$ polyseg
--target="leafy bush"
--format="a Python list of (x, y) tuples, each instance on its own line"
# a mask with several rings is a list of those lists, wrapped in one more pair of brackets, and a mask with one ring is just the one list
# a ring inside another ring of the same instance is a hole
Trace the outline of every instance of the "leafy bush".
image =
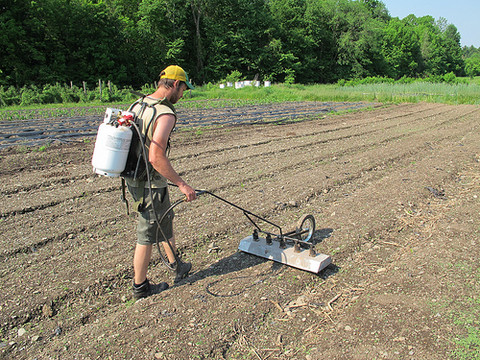
[(285, 81), (284, 79), (285, 84), (290, 85), (294, 84), (295, 80), (295, 71), (292, 69), (286, 69), (285, 72)]
[(410, 77), (404, 76), (403, 77), (396, 81), (396, 83), (403, 84), (411, 84), (411, 83), (415, 82), (416, 79)]
[(42, 104), (42, 99), (43, 95), (41, 91), (34, 85), (30, 85), (30, 86), (21, 88), (20, 93), (21, 93), (20, 100), (20, 105), (22, 106), (36, 104)]
[(395, 80), (390, 78), (384, 77), (367, 77), (365, 78), (358, 78), (347, 80), (340, 80), (336, 83), (341, 86), (354, 86), (370, 84), (376, 84), (391, 83), (391, 84), (395, 83)]
[(235, 70), (230, 73), (230, 74), (226, 76), (225, 81), (234, 83), (232, 82), (240, 81), (242, 78), (242, 74), (240, 71), (236, 70)]
[(212, 90), (217, 88), (218, 87), (214, 84), (210, 82), (209, 82), (203, 86), (206, 90)]
[(60, 94), (59, 89), (59, 85), (58, 83), (54, 85), (52, 85), (48, 84), (43, 87), (41, 99), (41, 103), (45, 104), (54, 103), (62, 103), (63, 100), (61, 95)]
[(19, 104), (21, 99), (20, 92), (15, 87), (11, 86), (7, 88), (3, 87), (5, 86), (0, 86), (0, 106), (9, 106)]
[(457, 79), (454, 73), (452, 72), (445, 74), (443, 77), (444, 82), (451, 84), (453, 84), (457, 83)]
[(337, 85), (340, 86), (348, 86), (352, 87), (360, 85), (373, 84), (411, 84), (417, 82), (426, 82), (434, 84), (442, 83), (453, 84), (466, 84), (469, 82), (465, 79), (457, 78), (453, 71), (444, 75), (431, 75), (425, 78), (420, 78), (418, 79), (404, 76), (396, 81), (394, 79), (386, 77), (368, 77), (360, 79), (356, 78), (357, 79), (343, 80), (345, 79), (338, 80)]
[(420, 81), (422, 81), (432, 83), (445, 83), (453, 85), (460, 84), (466, 84), (469, 82), (465, 79), (457, 78), (455, 74), (451, 72), (441, 76), (443, 75), (431, 75)]
[[(137, 97), (130, 92), (131, 88), (127, 88), (119, 89), (115, 84), (110, 84), (110, 87), (106, 86), (102, 87), (102, 91), (101, 95), (98, 85), (94, 90), (83, 89), (83, 87), (64, 85), (57, 83), (55, 84), (48, 84), (40, 88), (34, 85), (26, 86), (19, 89), (12, 86), (6, 88), (0, 85), (0, 107), (11, 106), (24, 106), (36, 104), (50, 104), (73, 103), (87, 103), (96, 101), (105, 102), (129, 102)], [(145, 85), (142, 89), (142, 93), (152, 93), (155, 89), (150, 85)]]
[(151, 84), (144, 84), (144, 86), (142, 86), (141, 91), (142, 94), (149, 94), (154, 92), (155, 90), (152, 86)]

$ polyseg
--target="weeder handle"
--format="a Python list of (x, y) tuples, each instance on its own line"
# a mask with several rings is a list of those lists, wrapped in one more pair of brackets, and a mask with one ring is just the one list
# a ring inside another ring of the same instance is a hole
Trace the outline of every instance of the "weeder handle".
[[(282, 228), (278, 225), (266, 219), (247, 210), (243, 208), (238, 205), (231, 202), (207, 190), (198, 189), (194, 189), (197, 195), (207, 194), (220, 200), (242, 211), (247, 218), (259, 229), (259, 228), (253, 220), (249, 215), (250, 215), (269, 224), (278, 229), (280, 233), (279, 237), (283, 240), (284, 237), (283, 234)], [(169, 185), (177, 187), (176, 185), (172, 184), (169, 183)]]

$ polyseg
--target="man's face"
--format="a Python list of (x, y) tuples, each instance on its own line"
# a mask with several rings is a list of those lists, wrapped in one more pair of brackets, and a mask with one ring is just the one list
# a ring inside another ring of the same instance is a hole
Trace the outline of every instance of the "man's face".
[(176, 81), (174, 85), (174, 88), (171, 95), (170, 100), (171, 103), (174, 104), (180, 100), (183, 96), (183, 92), (187, 89), (187, 87), (185, 83), (180, 81)]

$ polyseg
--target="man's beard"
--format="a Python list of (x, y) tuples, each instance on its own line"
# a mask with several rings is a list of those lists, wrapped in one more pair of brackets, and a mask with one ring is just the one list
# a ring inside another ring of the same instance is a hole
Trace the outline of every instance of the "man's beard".
[(180, 97), (180, 92), (179, 87), (176, 87), (174, 92), (172, 94), (170, 98), (170, 102), (173, 104), (174, 104), (179, 101)]

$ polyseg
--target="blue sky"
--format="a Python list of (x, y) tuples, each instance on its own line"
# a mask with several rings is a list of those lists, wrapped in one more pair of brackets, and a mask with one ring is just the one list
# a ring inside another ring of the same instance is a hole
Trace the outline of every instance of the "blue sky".
[(471, 46), (480, 47), (480, 0), (437, 0), (433, 1), (417, 0), (381, 0), (386, 6), (391, 16), (402, 19), (410, 14), (414, 14), (417, 18), (427, 15), (433, 16), (437, 21), (441, 17), (447, 19), (447, 23), (455, 25), (461, 36), (461, 46)]

